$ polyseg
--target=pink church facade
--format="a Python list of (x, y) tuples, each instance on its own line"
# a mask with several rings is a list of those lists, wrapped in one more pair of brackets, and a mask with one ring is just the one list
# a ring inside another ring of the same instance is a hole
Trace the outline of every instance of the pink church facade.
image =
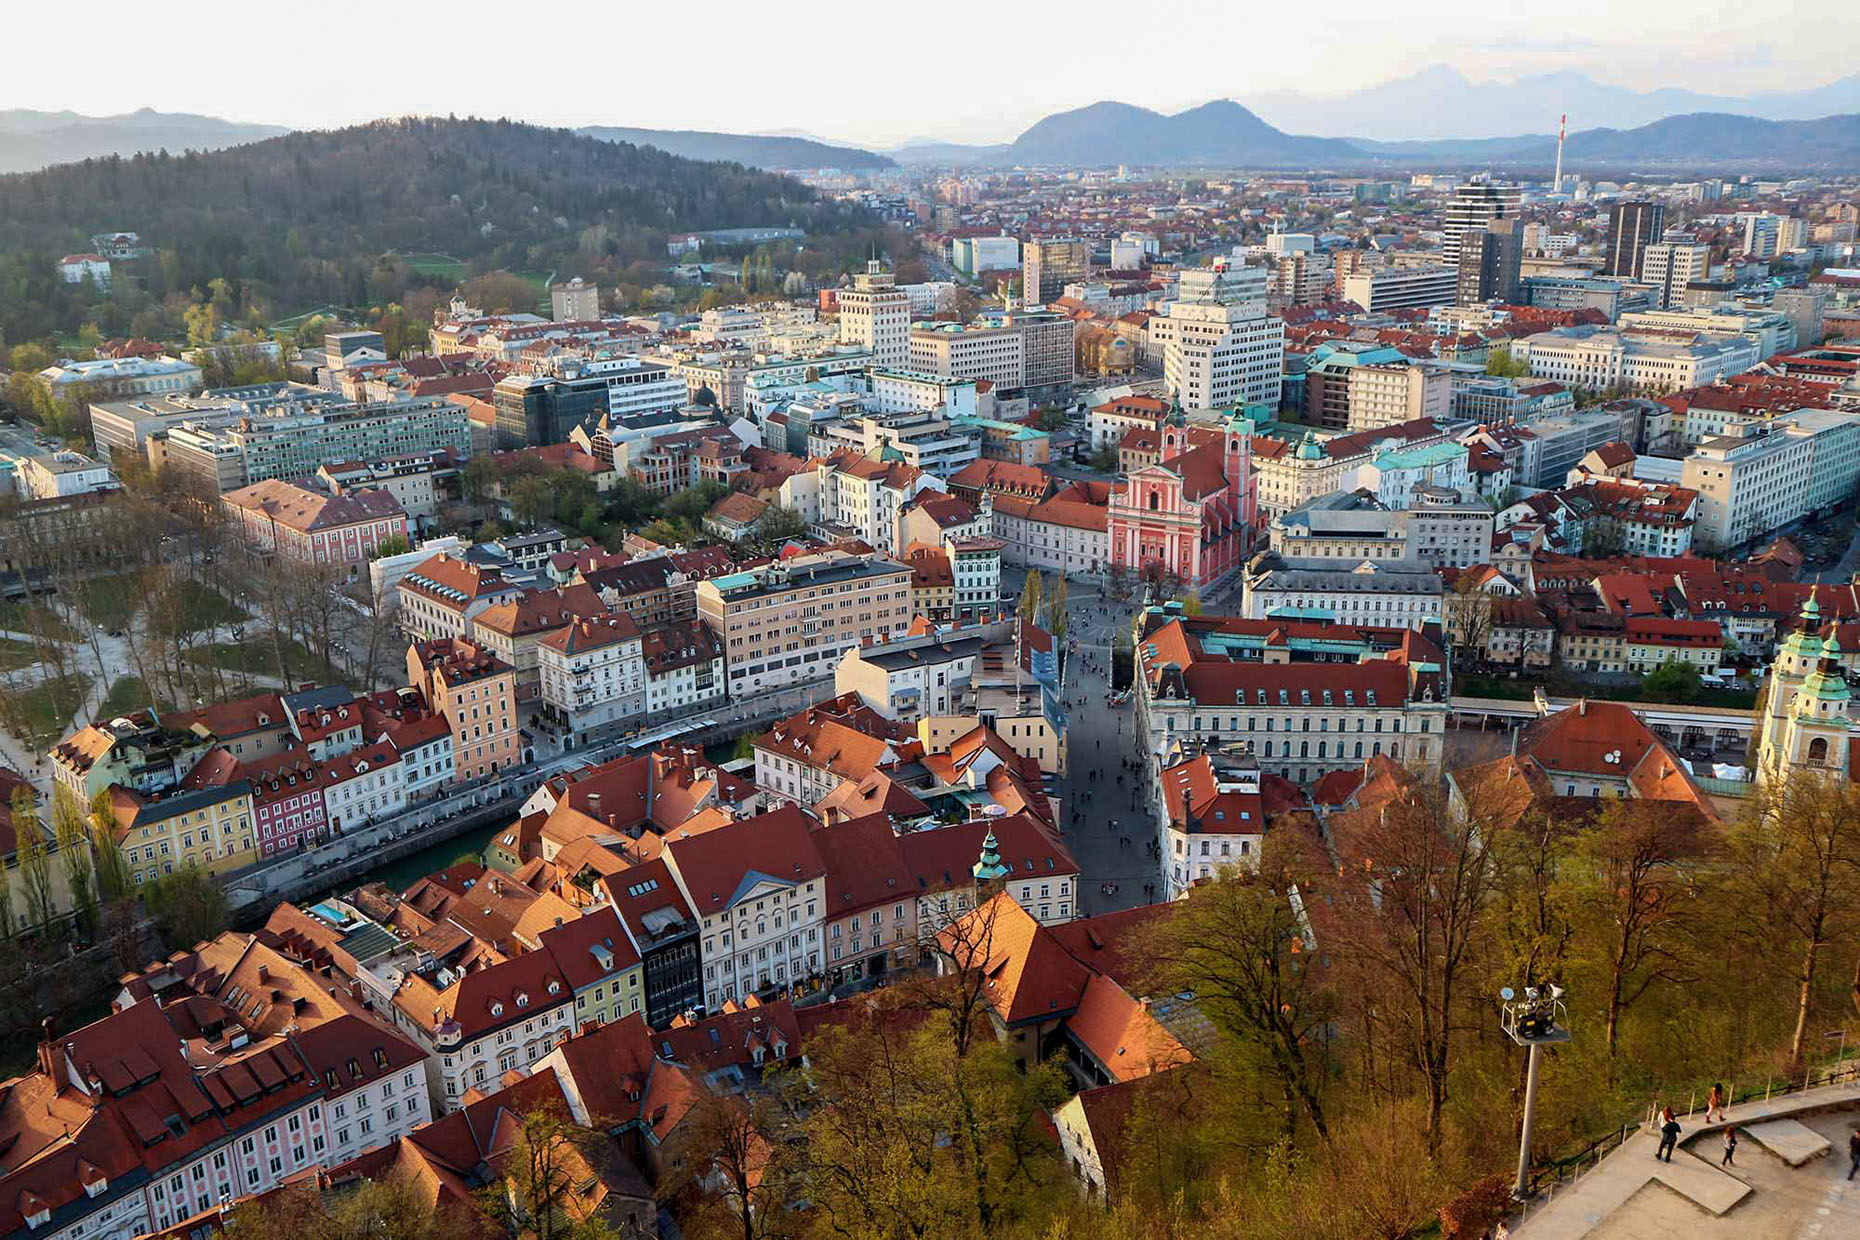
[(1239, 422), (1223, 430), (1187, 427), (1171, 421), (1162, 427), (1159, 463), (1134, 470), (1110, 498), (1106, 527), (1112, 565), (1136, 576), (1169, 575), (1180, 579), (1186, 589), (1202, 592), (1223, 586), (1238, 574), (1254, 543), (1257, 485), (1250, 454), (1250, 424)]

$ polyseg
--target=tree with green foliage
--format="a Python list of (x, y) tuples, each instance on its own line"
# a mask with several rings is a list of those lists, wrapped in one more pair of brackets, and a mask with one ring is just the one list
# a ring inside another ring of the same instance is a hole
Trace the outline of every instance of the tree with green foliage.
[(405, 534), (395, 534), (379, 542), (369, 556), (372, 561), (405, 553), (412, 550), (411, 542)]
[(86, 935), (93, 931), (97, 923), (97, 902), (93, 879), (94, 870), (86, 810), (63, 784), (54, 787), (52, 819), (59, 861), (78, 926)]
[(63, 928), (54, 924), (56, 910), (49, 851), (35, 795), (27, 785), (15, 789), (10, 799), (24, 909), (28, 925), (55, 935)]
[(1032, 624), (1039, 624), (1043, 605), (1043, 580), (1038, 570), (1031, 570), (1027, 575), (1019, 601), (1018, 614), (1021, 619)]
[(1057, 1063), (1031, 1058), (1022, 1070), (1007, 1047), (990, 1035), (975, 1038), (962, 1055), (938, 1022), (904, 1023), (875, 1019), (865, 1024), (823, 1027), (809, 1041), (806, 1071), (793, 1078), (790, 1111), (799, 1116), (799, 1130), (789, 1145), (823, 1236), (979, 1236), (1032, 1225), (1073, 1191), (1043, 1130), (1044, 1107), (1056, 1106), (1066, 1093)]
[(320, 1189), (314, 1182), (299, 1182), (263, 1196), (244, 1198), (222, 1217), (225, 1235), (240, 1240), (393, 1240), (426, 1240), (439, 1236), (476, 1235), (478, 1219), (462, 1207), (440, 1207), (412, 1176), (392, 1171), (386, 1174), (359, 1180), (339, 1188)]
[(1069, 627), (1069, 593), (1067, 580), (1063, 573), (1055, 573), (1046, 609), (1047, 620), (1046, 627), (1055, 639), (1063, 642)]
[(498, 468), (489, 457), (479, 456), (468, 460), (460, 473), (461, 493), (466, 500), (472, 503), (483, 503), (492, 495), (500, 480)]
[(1701, 674), (1695, 664), (1669, 656), (1660, 666), (1645, 675), (1642, 682), (1644, 696), (1651, 701), (1667, 703), (1686, 703), (1696, 701), (1701, 689)]
[(764, 546), (773, 547), (805, 535), (807, 531), (806, 522), (799, 514), (778, 504), (771, 503), (758, 519), (756, 525), (755, 539)]
[(547, 517), (553, 515), (555, 507), (555, 490), (547, 476), (534, 474), (519, 478), (508, 490), (508, 500), (512, 515), (526, 528), (533, 529)]
[(1528, 362), (1515, 358), (1509, 348), (1501, 346), (1490, 349), (1488, 353), (1487, 374), (1495, 377), (1512, 378), (1526, 377), (1531, 373)]
[(133, 872), (117, 834), (114, 810), (109, 789), (101, 788), (92, 799), (88, 816), (88, 827), (96, 862), (96, 876), (99, 895), (106, 904), (113, 904), (134, 894)]
[(534, 1240), (620, 1240), (617, 1232), (597, 1214), (588, 1211), (582, 1186), (594, 1178), (596, 1165), (613, 1156), (606, 1135), (577, 1124), (560, 1103), (539, 1107), (516, 1118), (510, 1146), (501, 1152), (496, 1165), (497, 1175), (477, 1194), (481, 1211), (511, 1236)]
[(217, 935), (229, 925), (229, 907), (224, 893), (213, 876), (196, 864), (191, 863), (169, 874), (158, 876), (142, 886), (143, 900), (169, 950), (186, 949)]

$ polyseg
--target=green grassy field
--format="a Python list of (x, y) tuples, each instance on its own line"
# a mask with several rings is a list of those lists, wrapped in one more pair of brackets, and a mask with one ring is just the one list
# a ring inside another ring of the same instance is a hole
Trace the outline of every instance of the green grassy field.
[(32, 644), (11, 639), (0, 639), (0, 670), (12, 670), (29, 666), (40, 661), (37, 653)]
[(121, 676), (113, 682), (97, 713), (97, 718), (107, 720), (151, 704), (148, 691), (143, 681), (136, 675)]
[(249, 618), (246, 612), (209, 587), (190, 580), (184, 580), (170, 588), (179, 595), (181, 612), (187, 631), (197, 632), (223, 624), (235, 623)]
[(81, 703), (90, 686), (89, 677), (74, 673), (63, 678), (62, 682), (49, 680), (17, 695), (18, 716), (7, 721), (22, 741), (34, 749), (47, 749), (64, 736), (72, 714)]
[(461, 282), (466, 276), (466, 267), (463, 262), (444, 254), (435, 252), (417, 252), (398, 255), (411, 271), (426, 275), (437, 275)]
[(77, 635), (65, 620), (41, 602), (7, 601), (0, 604), (0, 629), (23, 633), (42, 632), (48, 637), (64, 640), (75, 640)]
[(125, 628), (140, 604), (140, 584), (135, 573), (124, 573), (93, 578), (81, 583), (73, 593), (73, 604), (94, 623), (110, 630)]
[[(220, 642), (189, 652), (189, 659), (198, 665), (219, 667), (225, 670), (269, 677), (278, 677), (277, 655), (273, 642), (266, 635), (258, 634), (239, 644)], [(286, 680), (321, 679), (329, 675), (329, 670), (322, 661), (295, 640), (285, 644)]]

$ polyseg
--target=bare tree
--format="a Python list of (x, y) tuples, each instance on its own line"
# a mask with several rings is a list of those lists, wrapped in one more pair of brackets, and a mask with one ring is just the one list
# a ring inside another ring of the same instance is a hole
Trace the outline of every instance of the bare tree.
[(1360, 812), (1353, 822), (1335, 891), (1335, 923), (1341, 942), (1338, 954), (1361, 979), (1372, 1025), (1366, 1033), (1387, 1035), (1391, 1054), (1406, 1059), (1419, 1075), (1425, 1092), (1427, 1140), (1431, 1149), (1440, 1143), (1457, 1036), (1467, 1029), (1466, 995), (1477, 940), (1485, 933), (1492, 869), (1487, 851), (1493, 828), (1476, 804), (1463, 814), (1452, 812), (1440, 788), (1417, 781), (1374, 812)]
[(1860, 939), (1860, 792), (1837, 773), (1802, 767), (1773, 774), (1754, 811), (1731, 832), (1730, 851), (1737, 888), (1736, 906), (1779, 952), (1792, 954), (1797, 1007), (1790, 1047), (1791, 1066), (1803, 1064), (1819, 972), (1830, 949)]
[(1611, 1061), (1618, 1051), (1622, 1018), (1654, 985), (1684, 983), (1693, 976), (1685, 948), (1686, 930), (1696, 907), (1696, 889), (1683, 864), (1695, 853), (1699, 842), (1693, 826), (1662, 803), (1619, 802), (1604, 809), (1578, 842), (1585, 907), (1598, 921), (1596, 940), (1605, 945), (1609, 985), (1605, 1006), (1605, 1045)]
[(1330, 1135), (1320, 1094), (1325, 1072), (1324, 1031), (1334, 1015), (1329, 976), (1320, 964), (1299, 911), (1300, 887), (1308, 891), (1318, 870), (1307, 851), (1280, 835), (1269, 836), (1256, 871), (1224, 870), (1215, 882), (1196, 885), (1171, 917), (1157, 927), (1150, 950), (1163, 991), (1193, 991), (1198, 1009), (1222, 1032), (1240, 1044), (1261, 1047), (1283, 1098), (1288, 1137), (1301, 1115), (1325, 1141)]

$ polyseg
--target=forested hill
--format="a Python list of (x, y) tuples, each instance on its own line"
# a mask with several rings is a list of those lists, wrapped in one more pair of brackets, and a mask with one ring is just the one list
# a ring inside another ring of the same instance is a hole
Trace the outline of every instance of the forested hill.
[(651, 149), (506, 121), (409, 118), (323, 132), (300, 132), (217, 152), (101, 159), (0, 178), (0, 333), (16, 341), (69, 322), (74, 289), (56, 287), (55, 261), (63, 253), (87, 250), (92, 233), (130, 229), (159, 252), (130, 270), (142, 291), (158, 300), (223, 278), (241, 287), (241, 301), (280, 315), (318, 304), (366, 304), (380, 298), (375, 260), (391, 252), (445, 254), (477, 272), (498, 268), (598, 276), (637, 261), (666, 262), (666, 233), (740, 226), (796, 226), (828, 236), (870, 223), (864, 213), (825, 200), (793, 179), (732, 164), (696, 162)]
[(648, 145), (689, 158), (705, 160), (727, 160), (770, 170), (877, 169), (896, 167), (894, 159), (871, 151), (791, 136), (733, 134), (703, 131), (661, 130), (589, 125), (576, 132), (603, 140)]

